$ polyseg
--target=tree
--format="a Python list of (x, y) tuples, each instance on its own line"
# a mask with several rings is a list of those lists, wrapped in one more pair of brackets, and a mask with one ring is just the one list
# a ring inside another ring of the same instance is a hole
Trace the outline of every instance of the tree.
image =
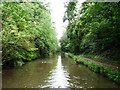
[(3, 65), (7, 65), (9, 64), (12, 66), (16, 65), (20, 65), (24, 64), (24, 61), (30, 61), (37, 58), (42, 57), (46, 57), (52, 55), (52, 53), (54, 53), (57, 46), (57, 40), (55, 36), (54, 29), (53, 29), (50, 17), (50, 14), (46, 7), (41, 4), (36, 2), (37, 3), (24, 2), (20, 3), (16, 2), (8, 2), (0, 4), (3, 6), (2, 11), (2, 22), (3, 20), (2, 27), (2, 34), (3, 32), (2, 39), (3, 37), (2, 44), (2, 48), (3, 54), (2, 58), (3, 62)]
[[(67, 13), (67, 17), (70, 17), (70, 19), (68, 19), (69, 23), (67, 29), (67, 38), (69, 42), (66, 45), (68, 44), (69, 46), (68, 48), (72, 48), (68, 50), (71, 52), (71, 49), (72, 49), (72, 53), (77, 54), (86, 53), (90, 53), (94, 54), (101, 55), (104, 57), (114, 59), (119, 59), (119, 57), (118, 53), (120, 52), (120, 48), (118, 47), (120, 44), (119, 39), (120, 41), (120, 28), (118, 24), (119, 23), (120, 23), (120, 13), (119, 3), (115, 2), (114, 3), (106, 2), (101, 3), (97, 2), (84, 2), (82, 5), (82, 9), (81, 7), (80, 11), (78, 15), (79, 16), (75, 16), (75, 14), (73, 13), (78, 13), (74, 11), (77, 11), (72, 9), (70, 12), (70, 7), (73, 8), (73, 3), (71, 6), (70, 4), (75, 2), (70, 2), (69, 4), (68, 2)], [(74, 17), (78, 17), (75, 20)], [(71, 11), (72, 13), (70, 13)], [(66, 13), (65, 14), (66, 16)]]

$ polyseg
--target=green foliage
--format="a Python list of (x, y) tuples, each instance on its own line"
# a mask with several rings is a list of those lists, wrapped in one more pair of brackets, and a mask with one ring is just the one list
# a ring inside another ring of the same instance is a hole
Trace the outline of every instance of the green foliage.
[(105, 76), (114, 81), (118, 83), (120, 83), (120, 72), (116, 70), (105, 65), (101, 64), (91, 61), (88, 60), (80, 56), (76, 56), (70, 53), (65, 53), (65, 56), (72, 58), (75, 60), (76, 60), (76, 59), (80, 61), (80, 63), (85, 65), (91, 70), (97, 73), (99, 73)]
[[(77, 10), (75, 8), (71, 11), (70, 7), (73, 8), (73, 4), (71, 4), (75, 2), (69, 2), (67, 8), (66, 13), (67, 11), (67, 16), (70, 17), (72, 11), (72, 17), (73, 19), (68, 19), (69, 23), (67, 28), (66, 35), (67, 35), (65, 39), (61, 39), (61, 48), (66, 48), (67, 45), (67, 49), (64, 49), (64, 51), (69, 52), (76, 54), (90, 53), (95, 55), (99, 55), (108, 59), (116, 60), (120, 60), (120, 54), (119, 56), (120, 51), (120, 47), (119, 49), (120, 43), (120, 25), (119, 27), (120, 19), (120, 10), (119, 3), (115, 2), (114, 3), (106, 2), (101, 3), (97, 2), (84, 2), (82, 5), (82, 9), (81, 7), (80, 12), (77, 12)], [(78, 17), (75, 19), (74, 18), (76, 13), (80, 13), (76, 16)], [(74, 8), (75, 6), (77, 4), (74, 4)]]
[(66, 20), (70, 21), (68, 22), (74, 21), (76, 15), (75, 11), (76, 7), (76, 3), (74, 2), (70, 2), (66, 5), (67, 9), (64, 16), (64, 21)]
[(22, 64), (19, 62), (30, 61), (36, 58), (49, 56), (53, 53), (55, 52), (57, 45), (57, 41), (55, 35), (54, 29), (53, 29), (50, 17), (50, 13), (46, 8), (46, 7), (41, 4), (43, 3), (39, 3), (35, 2), (36, 3), (24, 2), (20, 3), (16, 2), (4, 2), (6, 3), (1, 3), (2, 9), (2, 48), (3, 53), (2, 55), (3, 65), (8, 62), (13, 63), (12, 66), (15, 62), (15, 65), (20, 64)]

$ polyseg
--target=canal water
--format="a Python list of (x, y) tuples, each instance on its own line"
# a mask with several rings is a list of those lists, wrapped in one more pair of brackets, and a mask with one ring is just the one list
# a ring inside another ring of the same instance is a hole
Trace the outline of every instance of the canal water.
[(76, 65), (72, 59), (68, 58), (61, 57), (61, 55), (56, 56), (51, 58), (37, 60), (30, 62), (27, 63), (21, 67), (8, 69), (3, 69), (2, 74), (2, 87), (5, 88), (118, 88), (119, 86), (113, 82), (106, 78), (101, 75), (97, 74), (93, 72), (83, 65)]

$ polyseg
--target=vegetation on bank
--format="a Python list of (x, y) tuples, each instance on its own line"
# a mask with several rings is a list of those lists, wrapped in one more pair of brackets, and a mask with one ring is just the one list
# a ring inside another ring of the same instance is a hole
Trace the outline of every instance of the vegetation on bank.
[(87, 56), (87, 54), (94, 56), (98, 56), (107, 60), (112, 61), (110, 60), (117, 62), (115, 63), (119, 63), (120, 61), (120, 54), (119, 56), (120, 50), (120, 25), (117, 23), (120, 23), (120, 6), (118, 2), (101, 2), (103, 3), (97, 2), (84, 2), (81, 7), (82, 8), (78, 8), (77, 2), (68, 2), (66, 6), (66, 13), (65, 11), (64, 21), (68, 20), (67, 21), (69, 22), (65, 33), (60, 42), (61, 42), (61, 50), (64, 52), (69, 52), (77, 55), (82, 54)]
[(3, 66), (13, 66), (20, 65), (24, 64), (24, 62), (33, 60), (34, 59), (42, 57), (46, 57), (50, 56), (55, 53), (57, 45), (57, 41), (54, 29), (51, 22), (50, 13), (46, 6), (42, 3), (40, 2), (4, 2), (0, 4), (0, 6), (2, 9), (2, 60)]
[(67, 54), (64, 55), (71, 57), (75, 60), (77, 59), (80, 63), (85, 65), (91, 70), (97, 73), (103, 74), (104, 75), (114, 81), (118, 83), (120, 83), (120, 73), (118, 70), (105, 66), (107, 65), (97, 63), (86, 59), (81, 56), (87, 56), (96, 58), (100, 58), (102, 60), (108, 60), (109, 62), (113, 61), (117, 63), (118, 65), (120, 62), (120, 38), (120, 26), (117, 24), (120, 23), (120, 6), (118, 2), (101, 2), (103, 3), (97, 2), (83, 2), (81, 8), (78, 7), (78, 2), (73, 1), (73, 2), (70, 1), (66, 3), (66, 10), (63, 21), (68, 21), (68, 24), (67, 29), (60, 41), (61, 43), (61, 51)]
[(74, 1), (73, 2), (69, 1), (66, 5), (66, 10), (65, 15), (63, 21), (68, 21), (68, 24), (67, 29), (60, 41), (61, 43), (61, 51), (67, 54), (64, 55), (71, 57), (75, 60), (77, 59), (80, 63), (85, 65), (91, 70), (97, 73), (103, 74), (104, 75), (114, 81), (120, 84), (120, 73), (118, 70), (105, 66), (107, 65), (97, 63), (86, 59), (81, 56), (84, 56), (98, 58), (100, 58), (103, 62), (103, 64), (105, 59), (106, 60), (110, 62), (113, 61), (118, 64), (120, 63), (120, 39), (120, 26), (117, 24), (120, 23), (120, 6), (118, 2), (101, 2), (103, 3), (97, 2), (83, 2), (81, 8), (78, 8), (78, 3)]
[(80, 63), (85, 65), (86, 66), (91, 70), (97, 73), (99, 73), (105, 76), (119, 84), (120, 84), (120, 72), (119, 72), (116, 70), (112, 68), (106, 66), (102, 64), (97, 63), (86, 59), (78, 55), (79, 56), (74, 55), (70, 53), (65, 53), (65, 56), (68, 57), (73, 58), (75, 61), (76, 59), (79, 60)]

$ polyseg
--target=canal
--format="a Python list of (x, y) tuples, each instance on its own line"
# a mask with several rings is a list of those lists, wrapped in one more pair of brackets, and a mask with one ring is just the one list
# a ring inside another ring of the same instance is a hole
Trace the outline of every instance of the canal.
[(34, 60), (34, 61), (26, 63), (26, 64), (21, 67), (5, 69), (3, 69), (2, 74), (2, 87), (5, 88), (115, 88), (119, 87), (119, 86), (105, 77), (99, 74), (93, 72), (83, 65), (76, 65), (73, 60), (69, 58), (61, 57), (61, 55), (60, 55), (50, 58)]

